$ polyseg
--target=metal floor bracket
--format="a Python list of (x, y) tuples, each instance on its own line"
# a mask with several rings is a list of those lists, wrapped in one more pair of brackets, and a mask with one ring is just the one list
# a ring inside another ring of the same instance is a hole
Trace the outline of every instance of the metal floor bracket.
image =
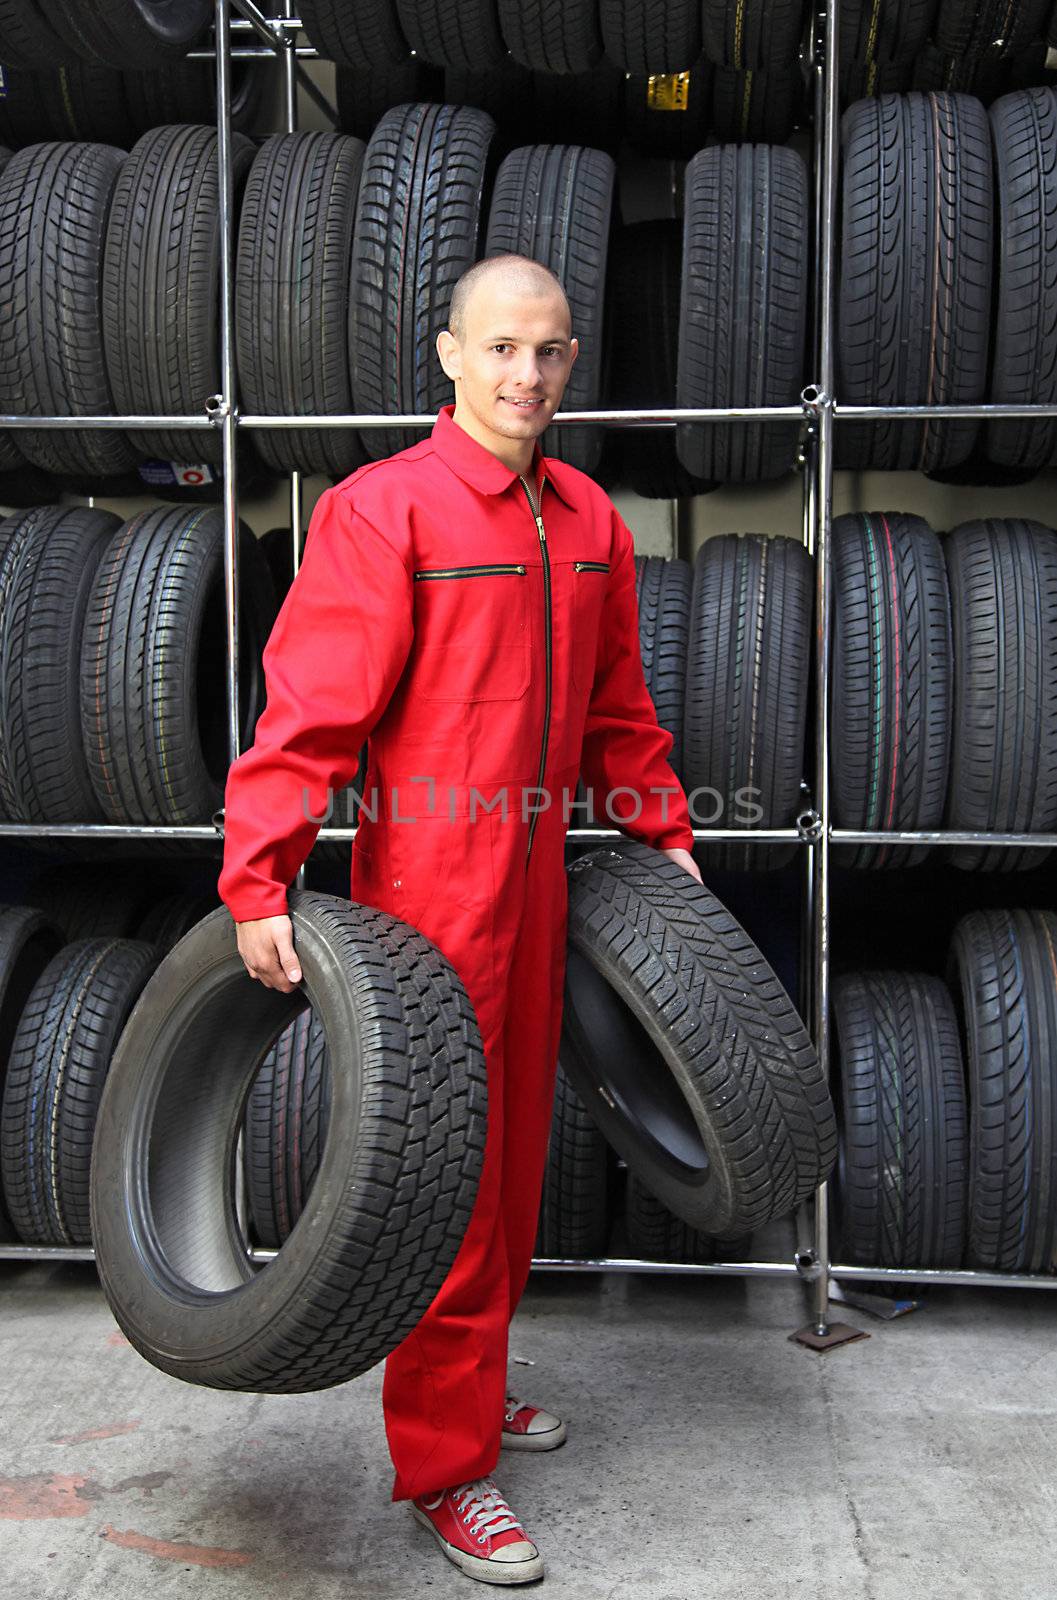
[(825, 1334), (819, 1332), (816, 1324), (810, 1324), (789, 1335), (790, 1341), (799, 1343), (810, 1349), (822, 1353), (830, 1349), (871, 1337), (870, 1333), (847, 1324), (835, 1322), (829, 1324)]

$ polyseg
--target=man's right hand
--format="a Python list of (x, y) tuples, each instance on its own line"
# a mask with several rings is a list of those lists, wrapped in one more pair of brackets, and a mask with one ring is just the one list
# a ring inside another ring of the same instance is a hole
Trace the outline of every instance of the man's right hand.
[(250, 976), (267, 986), (289, 994), (303, 976), (294, 950), (292, 921), (288, 913), (236, 923), (238, 949)]

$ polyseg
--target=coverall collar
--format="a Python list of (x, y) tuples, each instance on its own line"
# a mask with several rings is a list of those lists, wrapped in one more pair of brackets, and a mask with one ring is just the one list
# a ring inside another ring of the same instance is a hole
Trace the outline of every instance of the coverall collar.
[[(431, 433), (432, 447), (451, 470), (477, 490), (487, 494), (501, 494), (519, 480), (519, 475), (505, 465), (490, 451), (454, 422), (454, 403), (441, 407)], [(565, 504), (571, 509), (576, 510), (575, 500), (568, 486), (561, 483), (562, 463), (544, 456), (537, 440), (533, 460), (533, 474), (537, 491), (543, 474)]]

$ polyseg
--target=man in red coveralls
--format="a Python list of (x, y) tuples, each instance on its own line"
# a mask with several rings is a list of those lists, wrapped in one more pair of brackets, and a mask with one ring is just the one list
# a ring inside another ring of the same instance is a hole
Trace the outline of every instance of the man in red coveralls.
[(667, 762), (673, 736), (658, 725), (640, 662), (633, 538), (606, 494), (585, 473), (541, 454), (537, 441), (559, 405), (577, 352), (568, 303), (557, 277), (527, 257), (499, 256), (476, 263), (457, 284), (437, 354), (457, 393), (425, 440), (355, 472), (320, 497), (310, 522), (303, 561), (263, 652), (268, 697), (254, 739), (227, 775), (221, 896), (237, 924), (238, 947), (251, 977), (288, 993), (300, 978), (285, 894), (336, 791), (351, 781), (368, 734), (367, 813), (362, 814), (352, 850), (351, 897), (416, 925), (452, 961), (475, 1007), (488, 1063), (488, 1123), (483, 1171), (470, 1223), (448, 1276), (419, 1324), (387, 1358), (383, 1387), (385, 1426), (396, 1473), (392, 1499), (405, 1499), (460, 1569), (485, 1581), (514, 1584), (543, 1576), (543, 1559), (491, 1479), (502, 1446), (548, 1450), (566, 1438), (563, 1421), (506, 1393), (508, 1324), (528, 1279), (552, 1112), (564, 982), (567, 894), (563, 844), (579, 775), (592, 795), (596, 814), (672, 857), (699, 879), (686, 797)]

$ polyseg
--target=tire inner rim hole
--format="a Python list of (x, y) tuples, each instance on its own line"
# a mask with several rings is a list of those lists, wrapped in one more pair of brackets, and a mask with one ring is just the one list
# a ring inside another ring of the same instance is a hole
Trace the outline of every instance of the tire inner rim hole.
[(235, 1208), (235, 1157), (247, 1097), (263, 1058), (282, 1031), (308, 1003), (308, 994), (286, 995), (250, 982), (243, 971), (198, 1002), (194, 1015), (181, 1017), (175, 1042), (165, 1051), (166, 1063), (145, 1131), (143, 1170), (133, 1176), (143, 1194), (147, 1236), (142, 1242), (154, 1257), (156, 1266), (185, 1297), (189, 1289), (211, 1294), (237, 1289), (259, 1273), (247, 1255), (247, 1242)]
[[(600, 1097), (608, 1122), (616, 1112), (643, 1153), (676, 1178), (700, 1184), (708, 1176), (709, 1162), (702, 1136), (686, 1098), (671, 1068), (646, 1028), (591, 963), (571, 946), (567, 953), (565, 1019), (568, 1046), (596, 1088), (595, 1105)], [(598, 1096), (598, 1085), (606, 1091)]]

